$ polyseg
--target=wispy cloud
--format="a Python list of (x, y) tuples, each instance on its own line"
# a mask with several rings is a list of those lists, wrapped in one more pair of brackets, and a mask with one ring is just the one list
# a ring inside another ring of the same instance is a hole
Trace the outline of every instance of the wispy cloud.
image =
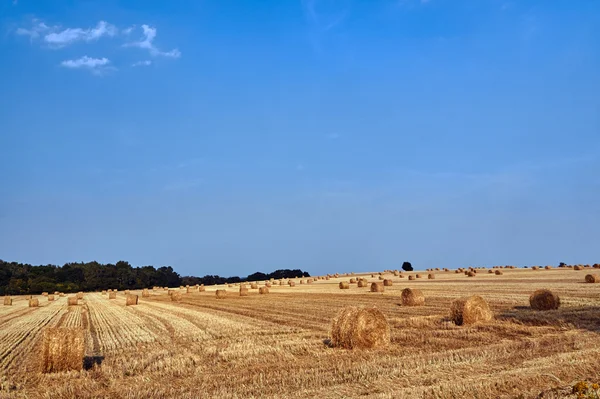
[(32, 27), (28, 29), (26, 28), (19, 28), (14, 32), (18, 35), (23, 36), (29, 36), (30, 40), (34, 40), (39, 38), (43, 34), (54, 29), (36, 19), (32, 20)]
[(160, 50), (155, 46), (153, 42), (156, 37), (157, 33), (157, 29), (145, 24), (142, 26), (143, 34), (143, 38), (139, 41), (128, 43), (124, 46), (129, 47), (136, 47), (148, 50), (151, 56), (161, 56), (173, 58), (178, 58), (181, 56), (181, 52), (177, 48), (166, 52)]
[(58, 32), (47, 33), (44, 37), (44, 41), (54, 48), (59, 48), (81, 41), (89, 42), (98, 40), (104, 36), (112, 37), (118, 34), (118, 29), (114, 26), (104, 21), (100, 21), (95, 28), (84, 29), (80, 28), (68, 28)]
[(149, 66), (153, 63), (152, 62), (151, 60), (143, 60), (145, 61), (140, 61), (136, 62), (131, 65), (133, 67), (145, 66)]
[(110, 62), (110, 60), (106, 58), (93, 58), (86, 56), (80, 57), (82, 58), (71, 60), (66, 60), (61, 62), (61, 66), (71, 69), (86, 69), (97, 75), (99, 75), (109, 70), (108, 66)]

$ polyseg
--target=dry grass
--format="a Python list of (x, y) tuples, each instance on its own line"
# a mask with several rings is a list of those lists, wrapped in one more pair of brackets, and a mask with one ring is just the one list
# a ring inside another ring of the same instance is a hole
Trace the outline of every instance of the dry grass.
[[(13, 296), (13, 306), (0, 307), (0, 397), (9, 399), (24, 398), (124, 398), (139, 399), (215, 397), (308, 398), (370, 397), (379, 398), (536, 398), (542, 392), (550, 399), (555, 390), (581, 380), (600, 379), (600, 351), (598, 347), (600, 302), (599, 284), (584, 284), (584, 276), (590, 272), (575, 272), (567, 267), (538, 271), (502, 267), (502, 277), (480, 270), (477, 277), (470, 279), (461, 274), (438, 272), (435, 280), (397, 280), (381, 294), (371, 294), (368, 289), (339, 290), (339, 281), (348, 281), (350, 277), (332, 277), (292, 288), (274, 284), (268, 295), (227, 296), (227, 300), (217, 300), (215, 291), (227, 286), (206, 286), (206, 292), (183, 294), (180, 302), (173, 302), (161, 286), (136, 306), (125, 306), (125, 295), (118, 293), (119, 301), (109, 301), (100, 293), (85, 293), (84, 305), (68, 309), (67, 300), (43, 301), (38, 308), (29, 308), (25, 296)], [(384, 349), (348, 350), (332, 347), (331, 323), (334, 317), (346, 306), (378, 308), (390, 325), (390, 343)], [(43, 330), (48, 327), (81, 328), (86, 336), (84, 355), (86, 367), (82, 370), (44, 374), (37, 369), (42, 347)], [(458, 327), (448, 316), (453, 301), (472, 294), (485, 298), (495, 316), (493, 320)], [(531, 293), (543, 287), (560, 296), (561, 308), (541, 313), (529, 308), (528, 300)], [(401, 306), (401, 293), (404, 288), (419, 289), (427, 299), (421, 307)], [(352, 278), (379, 282), (377, 272), (372, 280), (369, 273), (355, 273)]]

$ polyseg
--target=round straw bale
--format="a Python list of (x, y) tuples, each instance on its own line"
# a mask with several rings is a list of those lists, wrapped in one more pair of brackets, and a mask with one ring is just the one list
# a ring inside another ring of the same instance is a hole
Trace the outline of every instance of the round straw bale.
[(47, 296), (49, 302), (50, 301), (54, 301), (55, 299), (54, 295), (50, 294)]
[(269, 288), (267, 287), (260, 287), (259, 290), (259, 294), (268, 294), (269, 292)]
[(111, 291), (111, 292), (108, 293), (108, 299), (116, 299), (116, 292)]
[(585, 282), (588, 283), (600, 283), (600, 275), (596, 274), (589, 274), (585, 276)]
[(548, 265), (543, 268), (547, 270), (553, 269), (552, 268), (552, 266)]
[(481, 296), (470, 296), (472, 297), (458, 299), (452, 302), (451, 309), (451, 317), (456, 325), (471, 324), (481, 321), (491, 321), (493, 314), (486, 301)]
[(295, 282), (290, 280), (288, 283), (290, 287), (294, 287), (295, 286)]
[(331, 330), (331, 342), (333, 346), (349, 349), (377, 348), (387, 346), (390, 341), (390, 327), (383, 313), (375, 307), (371, 308), (361, 308), (352, 306), (343, 308), (332, 321)]
[(410, 275), (409, 274), (408, 279), (412, 281), (413, 280), (415, 280), (415, 276), (414, 275)]
[(416, 274), (416, 276), (414, 277), (418, 278), (422, 278), (422, 275), (420, 274)]
[(488, 274), (494, 274), (494, 270), (490, 269), (489, 271), (488, 269)]
[(380, 275), (378, 277), (379, 280), (384, 280), (385, 279), (384, 276)]
[(530, 305), (532, 309), (539, 310), (545, 310), (558, 309), (560, 305), (560, 300), (559, 296), (546, 289), (537, 289), (530, 297)]
[(42, 296), (46, 296), (47, 297), (48, 296), (48, 292), (42, 292)]
[(384, 284), (381, 282), (374, 282), (371, 284), (370, 291), (373, 292), (384, 292)]
[(305, 284), (305, 281), (304, 280), (300, 280), (300, 284)]
[(579, 265), (575, 265), (577, 266), (574, 266), (574, 270), (579, 271), (584, 269), (584, 267)]
[(405, 288), (401, 294), (402, 306), (421, 306), (425, 303), (425, 298), (422, 292), (417, 289)]
[(429, 273), (428, 275), (428, 279), (435, 279), (435, 274), (433, 273)]
[(357, 282), (356, 279), (352, 278), (351, 278), (349, 282), (351, 283), (349, 284), (353, 284)]
[(42, 338), (41, 359), (41, 371), (44, 373), (68, 371), (78, 371), (82, 370), (85, 351), (85, 337), (84, 330), (80, 328), (51, 327), (44, 330)]
[(470, 277), (475, 277), (476, 275), (477, 274), (473, 271), (470, 271), (466, 272), (467, 276)]
[(361, 279), (361, 280), (358, 281), (357, 286), (360, 288), (367, 287), (367, 283), (366, 281)]
[(150, 297), (149, 290), (147, 289), (143, 289), (142, 293), (142, 297)]
[(78, 299), (75, 295), (75, 297), (68, 297), (67, 302), (69, 306), (74, 305), (78, 305)]
[(38, 307), (39, 305), (39, 300), (36, 298), (30, 298), (29, 301), (28, 306), (31, 307)]
[(383, 281), (383, 285), (386, 286), (391, 286), (393, 285), (393, 281), (390, 279), (384, 279)]
[(503, 275), (503, 274), (502, 270), (498, 269), (494, 271), (495, 275)]
[(198, 292), (205, 292), (205, 288), (202, 284), (199, 288), (198, 286)]
[(76, 295), (77, 299), (83, 299), (83, 297), (84, 293), (80, 291), (81, 292), (76, 293), (78, 294)]
[(255, 283), (251, 283), (250, 285), (250, 289), (258, 289), (258, 285)]
[(222, 290), (218, 289), (217, 291), (216, 289), (216, 298), (219, 299), (224, 299), (226, 296), (226, 290)]
[(345, 282), (343, 281), (339, 283), (339, 288), (342, 289), (349, 289), (350, 287), (348, 282)]
[(456, 271), (455, 269), (455, 274), (458, 274), (462, 272), (463, 271), (461, 271), (457, 269)]
[(239, 291), (239, 295), (242, 296), (248, 296), (249, 294), (248, 289), (245, 287), (240, 287)]
[(179, 292), (172, 292), (171, 296), (170, 294), (171, 300), (171, 301), (175, 302), (179, 302), (181, 301), (183, 297), (181, 293)]
[(126, 297), (126, 306), (137, 305), (138, 303), (138, 295), (132, 294), (127, 294)]
[(12, 298), (9, 296), (4, 296), (4, 305), (7, 306), (11, 306), (12, 304)]

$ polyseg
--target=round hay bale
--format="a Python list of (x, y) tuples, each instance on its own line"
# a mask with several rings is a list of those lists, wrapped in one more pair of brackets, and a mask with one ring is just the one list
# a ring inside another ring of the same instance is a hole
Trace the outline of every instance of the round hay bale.
[(75, 295), (75, 297), (68, 297), (67, 302), (69, 306), (76, 305), (78, 305), (78, 299)]
[(12, 306), (12, 298), (9, 296), (4, 296), (4, 305), (7, 306)]
[(84, 293), (80, 291), (80, 293), (79, 291), (76, 295), (77, 299), (83, 299), (83, 297)]
[(537, 310), (547, 310), (558, 309), (560, 305), (560, 300), (559, 296), (546, 289), (538, 289), (531, 295), (529, 300), (531, 308)]
[(353, 284), (357, 282), (356, 279), (352, 278), (351, 280), (350, 278), (350, 284)]
[(417, 289), (405, 288), (401, 294), (402, 306), (421, 306), (425, 303), (425, 298), (422, 292)]
[(503, 275), (503, 272), (500, 270), (498, 269), (494, 271), (495, 275)]
[(250, 289), (258, 289), (258, 285), (255, 283), (251, 283), (250, 285)]
[(391, 286), (393, 285), (393, 281), (390, 279), (384, 279), (383, 281), (383, 285), (386, 286)]
[(408, 278), (408, 280), (412, 281), (415, 280), (415, 276), (413, 275), (409, 275)]
[(367, 282), (363, 280), (359, 280), (357, 284), (358, 287), (360, 288), (367, 287)]
[(150, 297), (149, 290), (147, 289), (143, 289), (142, 293), (142, 297)]
[(477, 274), (473, 271), (469, 271), (465, 273), (467, 274), (466, 275), (469, 277), (475, 277), (476, 275)]
[(300, 280), (300, 284), (305, 284), (305, 281), (304, 280)]
[(290, 287), (294, 287), (295, 286), (295, 282), (290, 280), (288, 283), (288, 284)]
[(83, 367), (85, 351), (85, 337), (84, 330), (80, 328), (65, 328), (49, 327), (44, 330), (42, 338), (41, 359), (41, 371), (44, 373), (68, 371), (80, 371)]
[(249, 294), (248, 288), (244, 287), (240, 287), (239, 291), (239, 295), (242, 296), (248, 296)]
[(313, 282), (313, 280), (311, 279), (307, 279), (306, 282), (306, 284), (312, 284)]
[(47, 296), (49, 302), (50, 301), (54, 301), (55, 299), (54, 295), (50, 294)]
[(494, 270), (490, 270), (492, 269), (488, 270), (488, 274), (494, 274)]
[(198, 292), (205, 292), (205, 288), (202, 284), (199, 288), (198, 286)]
[(416, 276), (414, 277), (418, 278), (422, 278), (422, 275), (420, 274), (416, 274)]
[(585, 282), (588, 283), (600, 283), (600, 275), (596, 274), (589, 274), (585, 276)]
[(171, 300), (171, 301), (175, 302), (179, 302), (181, 301), (183, 297), (181, 293), (179, 292), (172, 292), (171, 296), (170, 294)]
[(384, 284), (381, 282), (374, 282), (371, 284), (370, 291), (373, 292), (384, 292)]
[(342, 289), (349, 289), (350, 287), (348, 282), (340, 282), (339, 284), (339, 288)]
[(39, 300), (36, 298), (30, 298), (29, 301), (28, 306), (31, 307), (38, 307), (39, 305)]
[(108, 297), (109, 301), (111, 299), (116, 299), (116, 292), (111, 291), (111, 292), (108, 293)]
[(579, 271), (584, 269), (584, 267), (579, 265), (575, 265), (577, 266), (574, 266), (574, 270)]
[(226, 290), (222, 290), (218, 289), (217, 291), (216, 289), (216, 298), (219, 299), (224, 299), (226, 296)]
[(433, 273), (429, 273), (428, 275), (428, 279), (435, 279), (435, 274)]
[(545, 270), (549, 270), (552, 269), (552, 266), (548, 265), (544, 267)]
[(262, 287), (260, 288), (259, 289), (259, 294), (268, 294), (269, 292), (269, 288), (267, 287)]
[(344, 307), (332, 321), (331, 330), (331, 342), (333, 346), (349, 349), (379, 348), (389, 345), (390, 341), (390, 327), (383, 313), (375, 307), (371, 308)]
[(138, 300), (139, 299), (138, 295), (132, 294), (127, 294), (126, 297), (126, 306), (138, 305)]
[(384, 280), (385, 279), (384, 276), (380, 275), (378, 277), (379, 280)]
[(464, 325), (473, 324), (480, 321), (489, 321), (493, 318), (493, 314), (486, 301), (481, 297), (477, 295), (466, 298), (458, 299), (452, 302), (451, 309), (451, 317), (456, 325)]

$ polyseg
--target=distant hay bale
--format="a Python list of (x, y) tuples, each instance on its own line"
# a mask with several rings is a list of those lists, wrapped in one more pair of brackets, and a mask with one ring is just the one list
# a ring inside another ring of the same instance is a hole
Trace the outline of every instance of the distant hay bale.
[(415, 280), (415, 276), (411, 275), (409, 275), (408, 278), (408, 280), (413, 281), (411, 280)]
[(491, 269), (489, 271), (488, 269), (488, 274), (494, 274), (495, 271)]
[(57, 291), (56, 292), (55, 290), (54, 295), (58, 295), (61, 293)]
[(375, 274), (371, 274), (371, 278), (374, 278), (375, 276)]
[(226, 296), (226, 290), (223, 290), (220, 289), (216, 290), (216, 298), (219, 299), (224, 299)]
[(584, 267), (579, 265), (575, 265), (574, 268), (574, 270), (579, 271), (584, 269)]
[(124, 293), (125, 295), (129, 295), (130, 294), (130, 290), (125, 290)]
[(467, 298), (463, 298), (453, 301), (450, 310), (452, 319), (456, 325), (467, 325), (476, 323), (481, 321), (484, 322), (489, 321), (493, 318), (493, 314), (486, 301), (481, 297), (476, 295)]
[(306, 284), (312, 284), (313, 280), (311, 279), (307, 279), (306, 282)]
[(199, 288), (198, 286), (198, 292), (205, 292), (205, 288), (202, 284)]
[(422, 292), (417, 289), (405, 288), (401, 294), (401, 300), (403, 306), (421, 306), (425, 303), (425, 298)]
[(546, 289), (537, 289), (530, 297), (530, 305), (532, 309), (539, 310), (547, 310), (558, 309), (560, 305), (560, 300), (559, 296)]
[(357, 280), (353, 278), (350, 279), (350, 284), (354, 284), (357, 283)]
[(67, 303), (69, 306), (78, 305), (78, 300), (77, 296), (73, 297), (68, 297), (67, 302)]
[(477, 274), (473, 271), (470, 271), (466, 272), (467, 276), (470, 277), (475, 277), (476, 275)]
[(290, 280), (288, 283), (288, 284), (290, 287), (294, 287), (295, 286), (295, 282)]
[(172, 302), (180, 302), (183, 298), (183, 296), (181, 292), (176, 292), (174, 290), (170, 296)]
[[(269, 288), (273, 286), (272, 285), (270, 282), (266, 282), (265, 285), (265, 287)], [(307, 279), (307, 283), (309, 283), (308, 281)]]
[(242, 296), (248, 296), (249, 294), (248, 288), (244, 287), (240, 287), (239, 291), (239, 295)]
[(384, 284), (381, 282), (374, 282), (371, 284), (370, 291), (373, 292), (384, 292)]
[(300, 284), (305, 284), (305, 281), (304, 280), (300, 280)]
[(456, 271), (455, 269), (455, 274), (458, 274), (462, 272), (463, 271), (461, 271), (457, 269)]
[(30, 298), (29, 301), (28, 306), (31, 307), (38, 307), (39, 305), (39, 300), (36, 298)]
[(40, 295), (44, 296), (48, 296), (49, 295), (48, 292), (42, 292), (42, 294)]
[(133, 294), (130, 294), (126, 295), (126, 306), (138, 305), (138, 295)]
[(143, 289), (142, 293), (142, 297), (150, 297), (150, 294), (148, 289)]
[(339, 288), (342, 289), (349, 289), (350, 287), (348, 282), (340, 282), (339, 284)]
[(80, 328), (64, 328), (53, 327), (44, 329), (42, 340), (42, 351), (41, 368), (43, 373), (70, 371), (80, 371), (83, 367), (83, 363), (85, 351), (85, 339), (84, 330)]
[(116, 299), (116, 292), (112, 292), (112, 291), (108, 293), (108, 297), (109, 301), (111, 299)]
[(380, 280), (384, 280), (385, 279), (384, 276), (381, 275), (377, 278)]
[(27, 295), (26, 294), (25, 299), (28, 300), (32, 299), (32, 295)]
[(420, 274), (416, 274), (416, 276), (414, 277), (418, 278), (422, 278), (422, 275)]
[[(226, 285), (229, 287), (235, 287), (233, 286), (235, 285), (231, 284)], [(190, 293), (189, 288), (190, 287), (185, 288), (187, 289), (187, 293)]]
[(64, 297), (65, 295), (65, 294), (61, 292), (60, 294), (59, 292), (59, 297)]
[(265, 286), (266, 287), (260, 287), (259, 290), (259, 294), (268, 294), (269, 292), (269, 288)]
[(102, 290), (101, 295), (106, 295), (107, 291), (106, 290)]
[(553, 269), (552, 268), (552, 266), (548, 265), (543, 268), (547, 270)]
[(435, 274), (433, 273), (429, 273), (428, 275), (428, 279), (435, 279)]
[(589, 274), (585, 276), (585, 282), (588, 283), (600, 283), (600, 275), (596, 274)]
[(358, 287), (360, 288), (367, 287), (367, 282), (363, 280), (359, 280), (357, 284)]
[(393, 285), (393, 281), (390, 279), (384, 279), (383, 281), (383, 285), (386, 286), (391, 286)]
[(251, 283), (250, 285), (250, 289), (258, 289), (258, 285), (255, 283)]
[(80, 293), (79, 291), (76, 295), (77, 299), (83, 299), (83, 297), (84, 293), (80, 291)]
[(331, 330), (331, 342), (333, 346), (349, 349), (355, 349), (378, 348), (387, 346), (390, 342), (390, 327), (383, 313), (375, 307), (371, 308), (344, 307), (332, 321)]
[[(189, 294), (193, 292), (194, 288), (190, 287), (186, 287), (186, 293)], [(230, 285), (227, 286), (234, 286), (230, 284)]]
[(284, 281), (280, 281), (279, 284), (280, 286), (284, 286), (285, 285)]
[(535, 271), (539, 270), (539, 267), (537, 266), (532, 266), (531, 269), (533, 270), (537, 270)]
[(495, 275), (503, 275), (503, 274), (502, 270), (497, 269), (497, 270), (494, 271)]
[(54, 301), (55, 299), (54, 295), (49, 294), (47, 297), (48, 299), (48, 301)]
[(593, 264), (593, 268), (598, 269), (600, 269), (600, 264), (596, 263), (597, 264)]
[(12, 304), (12, 298), (9, 296), (4, 296), (4, 305), (7, 306), (11, 306)]

